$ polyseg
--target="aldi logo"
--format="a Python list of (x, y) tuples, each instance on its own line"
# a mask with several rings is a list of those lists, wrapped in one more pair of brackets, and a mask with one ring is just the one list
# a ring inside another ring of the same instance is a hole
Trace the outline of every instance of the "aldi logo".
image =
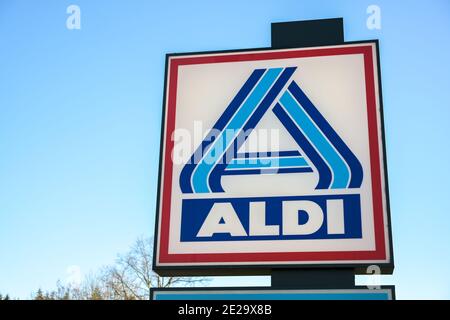
[(159, 193), (154, 268), (161, 273), (168, 273), (172, 270), (188, 274), (192, 268), (204, 269), (210, 266), (230, 266), (257, 269), (269, 266), (335, 264), (358, 265), (379, 264), (388, 266), (392, 263), (387, 202), (377, 48), (376, 41), (332, 46), (296, 49), (243, 51), (172, 55), (167, 55), (164, 124), (162, 137)]

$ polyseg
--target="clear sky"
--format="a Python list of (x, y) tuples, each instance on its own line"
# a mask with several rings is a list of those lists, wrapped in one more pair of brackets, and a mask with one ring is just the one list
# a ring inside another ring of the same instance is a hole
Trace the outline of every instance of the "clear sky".
[[(67, 0), (51, 1), (0, 0), (0, 292), (25, 299), (38, 288), (52, 289), (58, 279), (66, 279), (71, 266), (77, 266), (86, 274), (114, 261), (116, 254), (125, 251), (139, 235), (151, 236), (153, 232), (156, 194), (165, 52), (177, 52), (264, 47), (270, 46), (270, 22), (343, 17), (346, 41), (380, 38), (380, 45), (394, 248), (396, 267), (394, 276), (387, 276), (383, 283), (397, 285), (397, 298), (450, 298), (450, 170), (449, 166), (450, 150), (450, 4), (449, 0), (415, 1), (360, 0), (334, 1), (229, 0), (225, 1), (147, 1)], [(371, 30), (366, 27), (367, 6), (377, 4), (381, 10), (381, 30)], [(81, 30), (66, 29), (67, 8), (72, 3), (81, 8)], [(213, 280), (214, 285), (268, 284), (268, 278)]]

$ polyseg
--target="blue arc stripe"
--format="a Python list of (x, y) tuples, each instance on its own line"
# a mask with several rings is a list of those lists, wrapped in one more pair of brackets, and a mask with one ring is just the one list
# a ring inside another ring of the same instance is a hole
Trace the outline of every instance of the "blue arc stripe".
[(350, 177), (350, 173), (346, 164), (339, 155), (328, 140), (310, 119), (302, 107), (292, 96), (287, 90), (282, 96), (280, 100), (282, 105), (309, 139), (330, 166), (333, 172), (333, 180), (331, 186), (332, 189), (343, 188), (347, 187)]
[(309, 173), (314, 171), (309, 167), (287, 167), (285, 168), (271, 168), (249, 169), (239, 169), (227, 170), (223, 171), (222, 175), (241, 175), (262, 174), (271, 174), (294, 173)]
[(297, 156), (301, 156), (300, 152), (297, 150), (291, 150), (287, 151), (276, 151), (256, 152), (249, 152), (237, 153), (236, 155), (236, 159), (248, 158), (265, 157), (280, 157)]
[(201, 157), (206, 149), (211, 145), (214, 140), (217, 130), (222, 130), (229, 121), (232, 116), (234, 115), (261, 78), (266, 70), (267, 69), (255, 69), (236, 95), (232, 100), (224, 112), (217, 121), (214, 126), (194, 153), (187, 164), (183, 168), (180, 175), (180, 187), (183, 193), (192, 193), (193, 191), (191, 181), (191, 175), (196, 166), (197, 162)]
[[(228, 143), (234, 139), (236, 135), (259, 104), (282, 71), (282, 68), (275, 68), (268, 70), (244, 103), (221, 133), (196, 167), (193, 172), (192, 177), (192, 183), (194, 192), (199, 193), (204, 193), (211, 192), (208, 183), (208, 176), (218, 159), (220, 159), (225, 151)], [(226, 133), (226, 141), (224, 141), (224, 133)]]
[[(227, 151), (227, 156), (231, 155), (236, 157), (236, 152), (248, 138), (248, 131), (253, 129), (267, 111), (295, 71), (297, 67), (286, 67), (284, 70), (263, 99), (254, 112), (247, 121), (234, 142), (234, 149), (229, 148)], [(214, 167), (209, 177), (209, 184), (213, 192), (224, 192), (220, 182), (221, 177), (230, 158), (231, 157), (224, 157), (220, 163)]]
[(227, 169), (234, 169), (257, 168), (267, 168), (274, 167), (278, 168), (285, 167), (307, 167), (308, 165), (306, 161), (303, 157), (296, 157), (276, 158), (272, 158), (268, 157), (264, 158), (256, 158), (234, 159), (228, 164)]
[(350, 168), (351, 174), (351, 179), (349, 185), (350, 188), (358, 188), (361, 186), (363, 177), (363, 170), (359, 161), (349, 148), (340, 137), (306, 95), (298, 85), (293, 80), (288, 88), (289, 91), (309, 115), (324, 134), (334, 146), (339, 153), (341, 154)]
[(278, 102), (272, 110), (277, 117), (282, 123), (313, 164), (319, 173), (319, 180), (317, 184), (316, 189), (326, 189), (330, 187), (332, 176), (331, 171), (327, 164), (317, 152), (315, 148), (311, 144), (296, 124), (286, 112), (284, 108), (283, 108)]

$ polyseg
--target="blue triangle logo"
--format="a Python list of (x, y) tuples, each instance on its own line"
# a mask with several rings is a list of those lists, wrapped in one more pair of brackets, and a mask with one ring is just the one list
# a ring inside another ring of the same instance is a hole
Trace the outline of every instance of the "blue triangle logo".
[[(307, 96), (296, 82), (291, 79), (297, 67), (255, 69), (229, 104), (214, 126), (182, 169), (179, 182), (182, 193), (211, 193), (224, 192), (220, 179), (225, 175), (264, 174), (286, 174), (296, 172), (318, 172), (319, 178), (315, 189), (341, 189), (361, 187), (363, 176), (362, 166), (357, 158)], [(255, 153), (237, 153), (239, 149), (267, 111), (273, 112), (298, 145), (300, 150), (291, 150), (271, 152), (263, 154)]]

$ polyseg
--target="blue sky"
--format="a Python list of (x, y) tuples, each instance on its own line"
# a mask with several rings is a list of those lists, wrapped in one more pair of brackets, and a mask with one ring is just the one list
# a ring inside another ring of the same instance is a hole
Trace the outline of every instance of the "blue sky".
[[(51, 289), (57, 280), (67, 278), (67, 267), (76, 265), (86, 274), (114, 261), (116, 254), (125, 251), (139, 235), (150, 236), (153, 232), (156, 192), (165, 52), (177, 52), (264, 47), (270, 46), (270, 22), (344, 17), (345, 39), (349, 41), (380, 38), (380, 45), (392, 218), (396, 267), (394, 275), (386, 277), (382, 282), (397, 285), (397, 298), (450, 298), (450, 187), (450, 147), (450, 62), (450, 4), (447, 0), (419, 1), (255, 1), (154, 1), (108, 1), (104, 0), (42, 1), (5, 0), (0, 3), (0, 292), (25, 298), (38, 288)], [(81, 30), (66, 29), (67, 8), (71, 3), (81, 7)], [(381, 30), (368, 30), (366, 8), (373, 3), (381, 8)], [(213, 285), (269, 284), (268, 278), (213, 279)]]

